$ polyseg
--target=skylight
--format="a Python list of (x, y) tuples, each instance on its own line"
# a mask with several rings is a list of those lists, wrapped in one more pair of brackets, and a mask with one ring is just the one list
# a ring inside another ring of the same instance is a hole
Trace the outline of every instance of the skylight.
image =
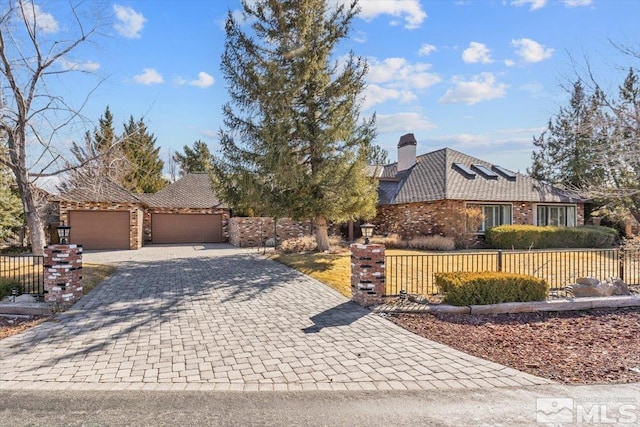
[(480, 164), (472, 164), (472, 169), (475, 170), (488, 179), (497, 179), (498, 175), (494, 172), (484, 165)]
[(516, 174), (500, 166), (495, 165), (491, 167), (493, 168), (492, 169), (497, 172), (501, 175), (509, 180), (516, 180)]
[(476, 173), (463, 164), (459, 163), (453, 163), (453, 167), (459, 171), (462, 175), (468, 178), (474, 179), (476, 175)]

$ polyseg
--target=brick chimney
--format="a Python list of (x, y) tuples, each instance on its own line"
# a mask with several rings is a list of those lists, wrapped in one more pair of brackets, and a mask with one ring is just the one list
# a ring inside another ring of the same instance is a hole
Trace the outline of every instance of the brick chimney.
[(402, 136), (401, 137), (398, 144), (398, 159), (397, 172), (401, 172), (409, 169), (416, 164), (416, 151), (417, 141), (412, 133), (409, 133)]

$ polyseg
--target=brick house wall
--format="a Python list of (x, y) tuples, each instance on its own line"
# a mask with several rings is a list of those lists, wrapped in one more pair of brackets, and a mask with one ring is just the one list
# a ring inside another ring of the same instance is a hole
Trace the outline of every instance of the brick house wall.
[(130, 233), (130, 249), (138, 249), (142, 247), (142, 230), (144, 211), (141, 204), (133, 203), (99, 202), (75, 202), (60, 200), (59, 205), (60, 221), (69, 224), (69, 211), (129, 211), (130, 227), (129, 226)]
[(164, 214), (203, 214), (222, 215), (222, 231), (223, 241), (229, 241), (229, 225), (230, 213), (229, 209), (213, 208), (147, 208), (144, 212), (143, 230), (145, 243), (150, 243), (152, 240), (152, 231), (151, 218), (153, 213)]
[(302, 222), (297, 222), (287, 218), (279, 218), (277, 224), (277, 232), (274, 226), (274, 218), (268, 217), (234, 217), (229, 220), (229, 241), (232, 245), (240, 247), (251, 247), (260, 246), (269, 239), (273, 239), (276, 232), (278, 241), (310, 235), (314, 232), (310, 221)]
[[(478, 203), (455, 200), (439, 200), (437, 201), (378, 206), (376, 217), (370, 222), (376, 226), (374, 234), (399, 234), (403, 239), (438, 234), (445, 234), (445, 228), (467, 227), (464, 221), (456, 221), (456, 213), (465, 208), (489, 204), (505, 204), (505, 202), (486, 202)], [(551, 203), (516, 202), (512, 204), (513, 224), (535, 224), (536, 208), (539, 203), (547, 205)], [(584, 204), (576, 204), (576, 225), (584, 225)]]

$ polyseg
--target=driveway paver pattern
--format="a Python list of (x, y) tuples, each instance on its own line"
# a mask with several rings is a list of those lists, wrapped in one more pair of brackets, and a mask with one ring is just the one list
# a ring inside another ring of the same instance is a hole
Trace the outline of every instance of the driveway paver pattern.
[(545, 384), (549, 381), (485, 360), (474, 357), (415, 335), (360, 307), (318, 281), (259, 255), (256, 250), (237, 249), (226, 245), (152, 246), (135, 251), (85, 253), (84, 262), (114, 263), (118, 271), (68, 311), (26, 332), (0, 341), (0, 389), (184, 390), (388, 390), (475, 388)]

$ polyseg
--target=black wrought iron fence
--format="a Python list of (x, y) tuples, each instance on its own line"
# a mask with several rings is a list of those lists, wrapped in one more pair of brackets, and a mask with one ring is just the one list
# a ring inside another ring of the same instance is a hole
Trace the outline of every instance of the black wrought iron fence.
[(36, 295), (44, 295), (44, 265), (42, 256), (26, 255), (2, 255), (0, 258), (0, 278), (6, 278), (18, 281), (23, 285), (23, 292)]
[(474, 272), (492, 272), (499, 271), (529, 275), (545, 279), (550, 284), (552, 295), (565, 296), (565, 286), (575, 282), (575, 278), (590, 276), (604, 280), (611, 277), (618, 277), (630, 285), (640, 285), (640, 250), (604, 249), (588, 249), (586, 250), (501, 251), (485, 251), (438, 253), (415, 255), (386, 255), (385, 260), (386, 272), (385, 276), (386, 288), (385, 292), (387, 296), (399, 295), (401, 290), (411, 294), (429, 295), (439, 293), (434, 281), (436, 273), (461, 271)]

